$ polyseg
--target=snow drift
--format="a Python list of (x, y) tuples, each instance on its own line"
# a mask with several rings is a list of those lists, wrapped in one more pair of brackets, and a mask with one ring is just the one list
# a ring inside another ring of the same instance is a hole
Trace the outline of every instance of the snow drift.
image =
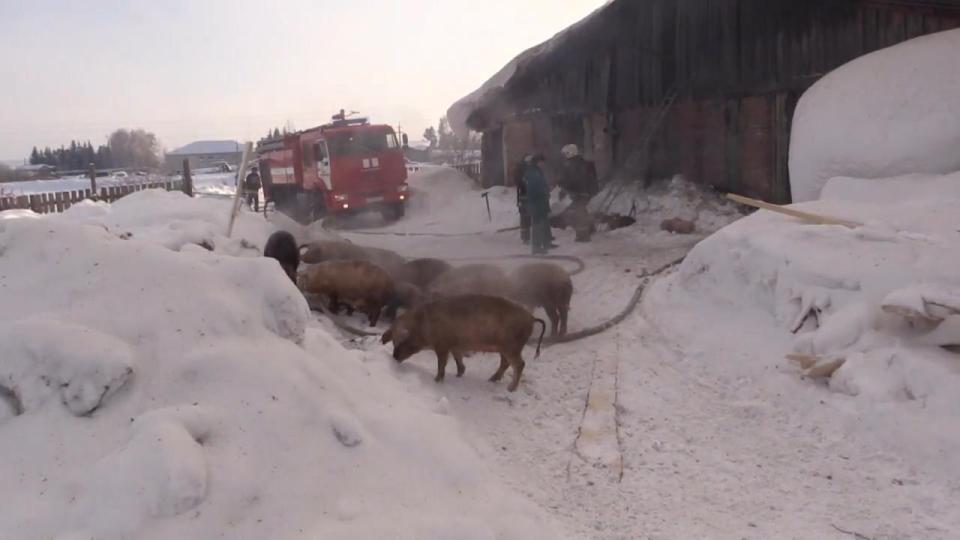
[[(64, 215), (0, 221), (0, 404), (0, 538), (34, 539), (291, 538), (558, 538), (540, 509), (503, 487), (488, 471), (453, 419), (416, 374), (398, 370), (382, 348), (371, 352), (348, 351), (312, 320), (304, 299), (275, 262), (240, 244), (261, 242), (274, 228), (257, 216), (242, 214), (235, 241), (222, 237), (228, 201), (198, 200), (163, 192), (139, 192), (113, 204), (80, 204)], [(214, 252), (189, 243), (199, 238), (214, 242)]]
[(960, 29), (918, 38), (859, 58), (828, 74), (809, 89), (798, 103), (794, 117), (790, 151), (790, 170), (793, 201), (800, 202), (817, 199), (826, 181), (832, 177), (882, 178), (914, 173), (943, 174), (960, 170), (960, 73), (960, 64), (954, 60), (960, 47)]
[[(854, 220), (866, 224), (856, 228), (808, 225), (787, 216), (761, 211), (723, 229), (694, 248), (676, 274), (653, 287), (646, 310), (663, 327), (681, 335), (711, 359), (711, 368), (732, 378), (760, 379), (772, 387), (787, 386), (778, 395), (795, 394), (799, 371), (784, 355), (793, 353), (846, 361), (829, 381), (829, 388), (854, 400), (837, 402), (856, 411), (853, 429), (880, 437), (924, 467), (933, 467), (960, 479), (960, 406), (954, 396), (960, 394), (960, 361), (941, 346), (960, 344), (960, 277), (955, 270), (960, 264), (960, 218), (955, 211), (960, 193), (934, 189), (948, 181), (945, 177), (913, 177), (875, 181), (832, 179), (823, 200), (796, 205), (800, 209)], [(909, 187), (915, 193), (930, 193), (931, 198), (902, 199), (902, 193)], [(790, 384), (772, 377), (771, 368), (790, 375)], [(696, 331), (709, 326), (710, 332)]]

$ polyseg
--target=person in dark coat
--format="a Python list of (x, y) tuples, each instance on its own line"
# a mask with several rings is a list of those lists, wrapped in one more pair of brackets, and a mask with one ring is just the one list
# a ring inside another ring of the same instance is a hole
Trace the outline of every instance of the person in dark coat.
[(589, 242), (596, 227), (587, 209), (588, 202), (599, 192), (599, 185), (594, 164), (580, 156), (578, 146), (571, 144), (563, 147), (561, 151), (566, 161), (559, 184), (563, 191), (571, 197), (571, 203), (564, 213), (567, 221), (576, 231), (576, 242)]
[(259, 212), (259, 191), (262, 186), (261, 179), (257, 167), (253, 166), (244, 181), (243, 186), (247, 205), (253, 208), (255, 212)]
[(526, 186), (524, 178), (527, 156), (525, 156), (515, 167), (513, 173), (513, 180), (517, 193), (517, 203), (520, 220), (521, 241), (525, 244), (530, 244), (530, 233), (531, 223), (530, 216), (527, 210), (527, 203)]
[(550, 230), (549, 219), (550, 207), (549, 198), (550, 190), (541, 167), (544, 160), (543, 155), (529, 156), (523, 179), (526, 187), (526, 203), (531, 222), (531, 249), (533, 254), (545, 254), (551, 246), (550, 241)]

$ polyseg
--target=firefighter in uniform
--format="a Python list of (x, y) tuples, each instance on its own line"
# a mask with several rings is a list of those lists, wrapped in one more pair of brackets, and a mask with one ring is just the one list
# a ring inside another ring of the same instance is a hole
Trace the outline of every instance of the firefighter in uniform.
[(259, 212), (259, 191), (262, 185), (261, 179), (257, 167), (253, 166), (244, 180), (243, 186), (247, 205), (253, 208), (255, 212)]
[(530, 215), (527, 209), (527, 192), (524, 177), (528, 155), (526, 155), (515, 167), (513, 173), (513, 181), (517, 191), (517, 203), (520, 220), (521, 239), (524, 244), (530, 244), (531, 228), (531, 224)]
[(531, 249), (533, 254), (546, 254), (551, 245), (550, 240), (550, 230), (549, 219), (550, 205), (549, 200), (550, 190), (543, 172), (541, 166), (544, 159), (542, 155), (528, 156), (524, 176), (524, 182), (526, 189), (526, 204), (531, 223)]
[(576, 233), (576, 242), (589, 242), (595, 229), (593, 220), (586, 208), (590, 200), (600, 191), (594, 164), (580, 156), (578, 147), (572, 143), (562, 148), (561, 153), (566, 161), (559, 184), (563, 191), (561, 195), (568, 194), (571, 198), (571, 203), (564, 213), (566, 222), (572, 226)]

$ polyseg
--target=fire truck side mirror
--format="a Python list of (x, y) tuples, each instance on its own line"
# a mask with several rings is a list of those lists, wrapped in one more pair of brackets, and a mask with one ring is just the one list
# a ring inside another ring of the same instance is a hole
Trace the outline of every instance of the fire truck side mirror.
[(403, 147), (408, 147), (409, 145), (409, 139), (407, 134), (405, 133), (401, 134), (402, 139), (402, 143)]

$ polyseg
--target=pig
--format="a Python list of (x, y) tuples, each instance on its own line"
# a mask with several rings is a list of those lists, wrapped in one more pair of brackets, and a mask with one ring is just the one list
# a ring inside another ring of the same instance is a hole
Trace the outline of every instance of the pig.
[(378, 265), (396, 279), (405, 261), (403, 257), (396, 253), (386, 249), (366, 247), (343, 241), (328, 240), (330, 241), (317, 241), (300, 247), (301, 255), (301, 261), (308, 264), (315, 264), (327, 261), (340, 260), (366, 260)]
[(334, 314), (338, 312), (341, 301), (360, 310), (368, 316), (370, 326), (376, 326), (383, 308), (388, 304), (395, 294), (393, 281), (385, 271), (371, 262), (362, 260), (350, 260), (346, 261), (327, 261), (315, 265), (308, 270), (303, 280), (303, 290), (309, 293), (325, 295), (329, 298), (330, 311)]
[(401, 280), (401, 274), (403, 266), (406, 262), (405, 258), (395, 252), (386, 249), (369, 247), (360, 247), (367, 253), (367, 259), (376, 264), (386, 271), (394, 280)]
[(273, 233), (268, 239), (264, 249), (264, 256), (275, 259), (279, 262), (281, 267), (291, 280), (296, 284), (297, 280), (297, 272), (300, 262), (298, 247), (295, 239), (291, 233), (282, 230)]
[(325, 261), (344, 260), (369, 260), (369, 257), (363, 248), (347, 242), (339, 241), (316, 241), (299, 247), (301, 262), (309, 264), (317, 264)]
[(415, 308), (424, 302), (424, 295), (421, 289), (415, 285), (407, 282), (394, 282), (394, 295), (386, 307), (383, 315), (386, 319), (391, 320), (395, 319), (398, 311), (401, 308), (408, 310)]
[(433, 281), (443, 274), (449, 271), (453, 268), (450, 264), (442, 260), (433, 258), (423, 258), (411, 260), (407, 262), (402, 266), (398, 279), (416, 286), (422, 290), (426, 290)]
[(488, 264), (471, 264), (452, 269), (436, 278), (427, 289), (427, 297), (433, 299), (444, 296), (453, 296), (467, 294), (481, 294), (511, 298), (515, 297), (509, 278), (499, 267)]
[(563, 335), (567, 334), (567, 321), (570, 303), (573, 292), (573, 285), (569, 274), (560, 266), (552, 263), (536, 262), (523, 265), (510, 274), (516, 301), (532, 309), (542, 307), (546, 313), (551, 323), (551, 336)]
[(522, 355), (523, 349), (533, 332), (535, 322), (541, 325), (540, 341), (537, 346), (535, 357), (539, 357), (541, 344), (547, 325), (543, 320), (534, 318), (527, 310), (511, 301), (497, 296), (470, 294), (437, 299), (405, 313), (396, 320), (382, 338), (382, 343), (394, 343), (393, 357), (399, 364), (425, 348), (435, 351), (439, 368), (434, 381), (443, 382), (449, 354), (453, 352), (458, 378), (466, 372), (462, 357), (462, 351), (494, 352), (500, 354), (500, 365), (489, 381), (500, 382), (508, 366), (513, 368), (513, 378), (507, 390), (511, 392), (516, 391), (525, 365)]
[(670, 218), (672, 219), (663, 220), (661, 224), (661, 229), (668, 232), (676, 234), (692, 234), (695, 230), (695, 224), (691, 221), (678, 218)]

